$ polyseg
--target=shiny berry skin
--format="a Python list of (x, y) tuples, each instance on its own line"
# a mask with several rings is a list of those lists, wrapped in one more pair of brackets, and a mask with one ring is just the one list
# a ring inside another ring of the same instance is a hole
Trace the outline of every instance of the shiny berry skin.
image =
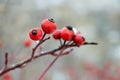
[(26, 47), (30, 47), (31, 45), (31, 40), (29, 39), (25, 39), (24, 42), (24, 46)]
[(75, 35), (74, 39), (74, 43), (78, 46), (82, 45), (86, 42), (85, 41), (84, 37), (80, 34), (79, 33)]
[(53, 33), (56, 29), (56, 27), (57, 27), (55, 22), (52, 18), (50, 19), (44, 19), (41, 23), (42, 30), (47, 34), (49, 34)]
[(74, 36), (74, 33), (71, 26), (65, 26), (67, 27), (63, 27), (61, 31), (61, 37), (63, 40), (68, 41), (72, 40)]
[(54, 39), (60, 39), (61, 37), (61, 30), (58, 30), (54, 31), (52, 36), (53, 36)]
[(29, 31), (29, 35), (32, 40), (36, 41), (41, 39), (43, 34), (42, 33), (41, 29), (37, 28), (34, 28)]

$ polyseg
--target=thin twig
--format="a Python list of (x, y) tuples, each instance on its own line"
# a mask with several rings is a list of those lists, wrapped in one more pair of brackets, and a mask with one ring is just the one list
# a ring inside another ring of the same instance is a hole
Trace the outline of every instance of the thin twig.
[(62, 40), (60, 39), (59, 38), (60, 46), (62, 46)]
[[(8, 62), (7, 54), (6, 52), (5, 61), (5, 69), (2, 69), (0, 72), (0, 76), (1, 76), (6, 73), (10, 71), (15, 69), (24, 67), (25, 65), (26, 64), (31, 62), (33, 58), (34, 60), (35, 58), (35, 56), (34, 55), (36, 50), (39, 46), (40, 45), (47, 40), (51, 38), (49, 37), (47, 38), (46, 38), (40, 42), (35, 46), (35, 49), (34, 47), (32, 53), (31, 57), (26, 60), (22, 62), (17, 64), (10, 67), (7, 66)], [(42, 54), (41, 56), (43, 56)], [(37, 56), (37, 58), (38, 58), (38, 57)]]
[[(62, 54), (60, 56), (68, 55), (69, 53), (73, 51), (73, 48), (69, 49), (71, 50), (66, 51)], [(50, 55), (54, 56), (58, 56), (60, 54), (58, 54), (53, 53), (53, 54)]]
[(6, 51), (5, 56), (5, 68), (3, 69), (7, 69), (8, 63), (8, 53)]
[[(8, 69), (1, 70), (0, 72), (0, 76), (1, 76), (6, 73), (12, 70), (19, 68), (23, 68), (24, 67), (33, 60), (34, 60), (40, 57), (47, 55), (51, 55), (56, 52), (59, 51), (65, 47), (68, 47), (65, 49), (72, 47), (74, 47), (74, 44), (73, 46), (71, 45), (65, 45), (67, 46), (62, 46), (57, 48), (50, 51), (45, 52), (41, 52), (41, 54), (33, 56), (31, 61), (31, 57), (26, 60), (22, 62), (7, 68)], [(43, 40), (43, 42), (47, 40), (48, 39), (50, 38), (47, 38)], [(42, 44), (42, 43), (41, 42), (41, 44)], [(35, 51), (34, 50), (34, 52), (35, 52)]]
[[(57, 48), (46, 52), (42, 52), (38, 55), (34, 55), (38, 47), (44, 42), (49, 39), (51, 38), (49, 37), (44, 39), (45, 35), (45, 33), (41, 41), (33, 48), (32, 53), (30, 57), (31, 58), (26, 59), (26, 60), (19, 63), (15, 65), (8, 67), (8, 53), (5, 54), (5, 68), (0, 70), (0, 76), (1, 76), (6, 73), (13, 70), (18, 68), (22, 68), (26, 66), (28, 63), (32, 62), (32, 60), (34, 60), (38, 58), (43, 56), (48, 55), (56, 56), (56, 57), (53, 61), (41, 76), (45, 76), (44, 75), (54, 63), (59, 57), (60, 56), (66, 55), (70, 53), (72, 50), (71, 48), (70, 50), (63, 53), (64, 50), (72, 47), (78, 47), (74, 44), (66, 44), (66, 40), (63, 44), (62, 46), (61, 44), (61, 46)], [(89, 44), (94, 45), (92, 44), (97, 44), (95, 43), (87, 43), (83, 45)], [(58, 54), (54, 54), (59, 51), (60, 51)], [(41, 80), (41, 79), (42, 78), (38, 79)]]
[(44, 38), (46, 34), (44, 34), (41, 40), (42, 41), (38, 41), (40, 42), (33, 48), (31, 56), (31, 60), (32, 60), (35, 54), (36, 49), (45, 41), (51, 38), (49, 37), (44, 39)]
[(98, 43), (94, 42), (85, 42), (84, 45), (98, 45)]
[(61, 55), (62, 55), (65, 48), (63, 48), (56, 57), (48, 66), (42, 73), (38, 79), (39, 80), (41, 80), (47, 72), (52, 66)]
[(66, 43), (66, 42), (65, 40), (63, 43), (63, 47)]

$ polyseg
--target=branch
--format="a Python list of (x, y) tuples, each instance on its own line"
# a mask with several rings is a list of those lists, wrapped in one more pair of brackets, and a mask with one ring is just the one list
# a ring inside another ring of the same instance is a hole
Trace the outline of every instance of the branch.
[[(64, 51), (67, 49), (73, 47), (78, 47), (76, 44), (68, 42), (67, 44), (65, 40), (63, 44), (62, 44), (61, 40), (60, 43), (61, 43), (60, 47), (57, 48), (49, 51), (44, 52), (40, 52), (40, 54), (36, 55), (35, 54), (36, 51), (38, 47), (42, 44), (47, 40), (51, 38), (50, 37), (46, 38), (45, 37), (46, 34), (44, 34), (44, 35), (37, 45), (32, 49), (32, 53), (30, 57), (24, 61), (21, 62), (17, 64), (13, 65), (9, 67), (8, 64), (8, 54), (6, 51), (5, 56), (5, 63), (4, 61), (5, 66), (3, 70), (2, 68), (0, 71), (0, 76), (1, 76), (6, 73), (15, 69), (19, 68), (23, 68), (24, 67), (29, 63), (36, 59), (46, 55), (51, 55), (56, 57), (53, 61), (46, 69), (42, 74), (40, 78), (38, 79), (40, 80), (41, 80), (41, 79), (44, 75), (54, 63), (60, 56), (66, 55), (70, 53), (73, 49), (74, 48), (67, 50), (69, 51)], [(92, 45), (96, 45), (96, 43), (92, 43), (94, 42), (90, 43), (87, 42), (83, 45), (89, 45), (87, 44)], [(60, 52), (58, 53), (56, 55), (56, 52)]]
[(94, 42), (85, 42), (84, 45), (98, 45), (98, 43)]
[(8, 63), (8, 53), (6, 51), (5, 56), (5, 63), (4, 61), (5, 65), (4, 69), (7, 69)]
[[(0, 76), (1, 76), (6, 73), (10, 71), (18, 68), (22, 68), (26, 66), (28, 63), (32, 62), (32, 60), (34, 60), (40, 57), (47, 55), (51, 55), (55, 54), (55, 52), (62, 50), (64, 47), (65, 49), (76, 46), (74, 45), (63, 45), (57, 48), (50, 51), (44, 52), (42, 52), (38, 55), (34, 55), (36, 51), (36, 50), (39, 46), (40, 45), (47, 40), (51, 38), (49, 37), (39, 42), (35, 47), (36, 48), (33, 48), (31, 57), (24, 61), (22, 61), (22, 62), (17, 64), (10, 67), (7, 67), (7, 68), (0, 71)], [(70, 51), (67, 51), (63, 54), (61, 55), (64, 55), (70, 53), (68, 52)], [(70, 50), (71, 53), (72, 50)], [(65, 47), (66, 47), (67, 48), (65, 48)]]
[[(56, 61), (63, 53), (63, 51), (67, 48), (65, 47), (63, 48), (62, 48), (58, 55), (57, 55), (53, 61), (49, 64), (47, 68), (43, 71), (38, 80), (41, 80), (47, 72), (52, 66)], [(69, 50), (69, 52), (70, 52), (70, 51)]]
[[(36, 59), (34, 55), (38, 47), (44, 42), (49, 39), (51, 38), (49, 37), (44, 39), (43, 39), (33, 48), (32, 52), (31, 57), (26, 60), (22, 62), (17, 64), (10, 67), (6, 66), (8, 65), (8, 53), (5, 53), (5, 61), (4, 65), (5, 63), (5, 68), (0, 71), (0, 76), (1, 76), (6, 73), (10, 71), (15, 69), (24, 67), (25, 65), (29, 63), (34, 59)], [(42, 56), (44, 55), (41, 55), (38, 57)]]
[(35, 54), (37, 48), (44, 42), (49, 39), (51, 38), (49, 37), (44, 39), (44, 38), (46, 34), (44, 34), (43, 38), (40, 40), (38, 44), (34, 47), (32, 51), (31, 60), (32, 60)]

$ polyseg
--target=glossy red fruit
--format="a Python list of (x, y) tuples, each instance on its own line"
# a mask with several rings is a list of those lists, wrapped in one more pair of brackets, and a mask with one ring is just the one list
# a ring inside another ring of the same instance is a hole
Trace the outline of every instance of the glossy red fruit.
[(11, 75), (7, 73), (3, 75), (2, 80), (12, 80)]
[(77, 46), (83, 45), (85, 41), (84, 37), (80, 34), (79, 33), (75, 35), (74, 40), (74, 44), (75, 42)]
[(54, 39), (60, 39), (61, 37), (61, 30), (58, 30), (54, 31), (52, 36), (53, 36)]
[(55, 21), (52, 19), (45, 19), (41, 22), (41, 26), (43, 30), (46, 34), (50, 34), (55, 31), (57, 27)]
[(29, 39), (25, 39), (24, 42), (24, 46), (26, 47), (30, 47), (31, 45), (31, 40)]
[(43, 34), (42, 33), (41, 29), (38, 28), (34, 28), (29, 31), (29, 35), (31, 39), (36, 41), (41, 39)]
[(61, 34), (61, 38), (66, 41), (69, 41), (73, 39), (74, 35), (74, 33), (71, 26), (67, 26), (63, 28), (62, 27)]

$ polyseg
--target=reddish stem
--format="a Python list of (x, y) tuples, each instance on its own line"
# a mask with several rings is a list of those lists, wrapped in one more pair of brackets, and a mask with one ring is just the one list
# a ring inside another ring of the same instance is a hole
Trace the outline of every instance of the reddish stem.
[(44, 38), (46, 34), (45, 32), (42, 38), (37, 45), (33, 48), (31, 57), (31, 61), (33, 59), (37, 48), (45, 41), (48, 39), (50, 39), (50, 37), (49, 37), (45, 39)]
[(63, 53), (64, 49), (60, 51), (60, 52), (56, 57), (48, 66), (43, 72), (39, 78), (38, 80), (41, 80), (47, 72), (52, 66), (61, 55)]
[[(45, 32), (44, 35), (38, 44), (33, 48), (32, 53), (30, 57), (31, 58), (26, 59), (26, 60), (12, 66), (8, 67), (8, 53), (5, 54), (5, 60), (4, 65), (5, 63), (5, 68), (0, 70), (0, 76), (1, 76), (6, 73), (13, 70), (18, 68), (22, 68), (26, 66), (26, 64), (30, 63), (30, 61), (31, 63), (33, 59), (34, 60), (42, 56), (49, 55), (56, 56), (56, 57), (52, 62), (45, 70), (39, 79), (39, 80), (43, 79), (42, 78), (49, 69), (55, 62), (59, 57), (60, 56), (66, 55), (70, 53), (72, 50), (72, 49), (63, 53), (64, 50), (68, 48), (74, 47), (78, 47), (76, 45), (72, 43), (70, 44), (66, 44), (66, 41), (64, 41), (64, 43), (59, 47), (50, 51), (42, 52), (38, 55), (35, 55), (35, 53), (38, 47), (47, 40), (51, 38), (49, 37), (44, 39), (44, 38), (46, 34)], [(94, 45), (92, 44), (96, 45), (96, 43), (92, 43), (94, 42), (90, 43), (86, 43), (83, 45), (91, 44), (89, 45)], [(59, 51), (60, 51), (59, 54), (54, 54)]]
[(62, 40), (60, 39), (59, 38), (60, 46), (62, 46)]
[[(53, 55), (53, 53), (54, 53), (61, 50), (65, 47), (68, 48), (76, 46), (74, 45), (64, 45), (66, 46), (62, 46), (58, 48), (51, 50), (52, 51), (42, 52), (41, 54), (33, 56), (31, 61), (31, 58), (31, 57), (27, 59), (24, 61), (22, 61), (22, 62), (10, 67), (6, 67), (8, 68), (0, 71), (0, 76), (1, 76), (6, 73), (12, 70), (19, 68), (25, 67), (26, 65), (27, 64), (31, 62), (33, 60), (34, 60), (42, 56), (49, 55)], [(49, 39), (49, 38), (50, 37), (46, 38), (41, 42), (41, 44), (45, 41)], [(64, 53), (66, 54), (70, 53), (68, 52), (70, 51), (66, 52)], [(33, 52), (35, 52), (34, 50)]]
[(8, 53), (6, 51), (5, 56), (5, 70), (7, 68), (8, 64)]
[[(36, 50), (39, 46), (40, 45), (47, 40), (51, 38), (50, 37), (46, 38), (45, 39), (40, 41), (35, 47), (36, 48), (33, 48), (31, 57), (24, 61), (18, 64), (14, 65), (10, 67), (6, 66), (8, 65), (8, 55), (7, 57), (8, 53), (5, 54), (5, 64), (4, 62), (5, 66), (5, 69), (1, 70), (0, 72), (0, 76), (1, 76), (6, 73), (17, 68), (21, 68), (25, 66), (25, 64), (26, 64), (32, 61), (32, 59), (34, 59), (38, 58), (38, 57), (37, 55), (37, 57), (35, 56), (34, 55)], [(40, 56), (44, 56), (43, 55), (44, 54), (39, 55), (40, 58)]]

